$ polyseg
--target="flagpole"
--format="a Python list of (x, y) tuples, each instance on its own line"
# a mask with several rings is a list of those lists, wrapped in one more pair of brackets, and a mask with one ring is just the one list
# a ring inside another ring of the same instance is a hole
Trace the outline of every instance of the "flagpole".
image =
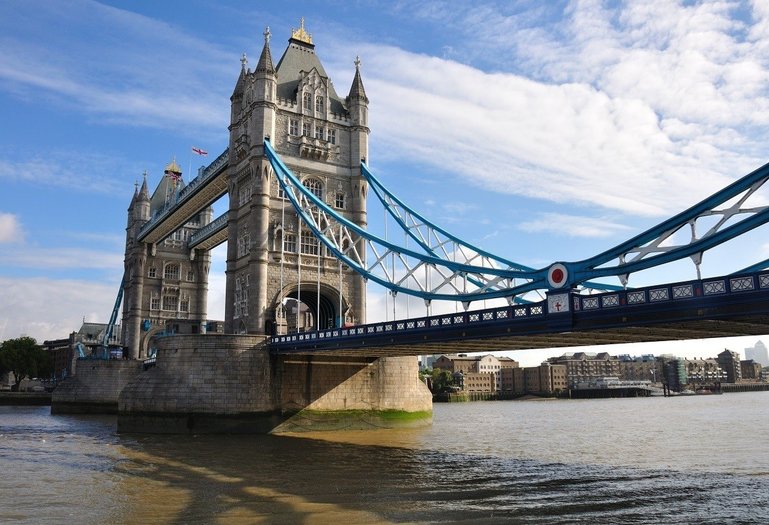
[(192, 148), (194, 148), (194, 146), (190, 146), (190, 149), (188, 155), (189, 155), (188, 172), (188, 176), (190, 181), (194, 179), (194, 177), (192, 177), (191, 170), (191, 164), (192, 152)]

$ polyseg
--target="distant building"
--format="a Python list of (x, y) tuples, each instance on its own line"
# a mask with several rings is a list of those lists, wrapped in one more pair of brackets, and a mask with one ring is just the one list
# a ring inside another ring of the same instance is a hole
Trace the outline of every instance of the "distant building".
[(610, 356), (607, 352), (602, 352), (597, 354), (593, 354), (582, 352), (576, 352), (548, 359), (549, 364), (560, 364), (566, 366), (566, 376), (570, 388), (578, 383), (588, 383), (601, 377), (620, 377), (620, 362), (618, 358), (614, 356)]
[(738, 383), (741, 379), (741, 374), (740, 357), (738, 353), (725, 349), (724, 351), (718, 354), (718, 361), (719, 365), (726, 373), (726, 381), (729, 383)]
[(751, 359), (749, 360), (744, 360), (740, 361), (740, 365), (741, 375), (742, 379), (746, 381), (758, 381), (762, 379), (762, 368), (761, 363), (756, 362)]
[(680, 392), (685, 389), (685, 388), (688, 383), (688, 379), (684, 359), (665, 357), (661, 359), (663, 370), (663, 384), (667, 386), (671, 391)]
[[(55, 340), (47, 340), (43, 342), (42, 346), (51, 356), (53, 363), (52, 379), (60, 380), (75, 374), (77, 359), (81, 354), (86, 357), (98, 354), (101, 350), (106, 332), (109, 324), (88, 322), (84, 320), (79, 330), (71, 333), (69, 337)], [(107, 342), (110, 347), (119, 346), (121, 335), (121, 326), (116, 323)]]
[(713, 358), (707, 359), (684, 359), (683, 364), (686, 370), (687, 384), (694, 385), (709, 385), (727, 381), (727, 374), (719, 365), (718, 360)]
[(619, 378), (630, 381), (640, 381), (661, 382), (663, 375), (661, 362), (653, 355), (649, 354), (632, 357), (626, 354), (617, 356), (619, 363)]
[(455, 376), (455, 381), (462, 390), (469, 392), (492, 392), (504, 389), (503, 384), (502, 370), (518, 369), (518, 362), (508, 357), (498, 357), (490, 354), (470, 356), (466, 354), (452, 354), (450, 355), (442, 355), (433, 361), (433, 368), (442, 369), (452, 372)]
[(759, 340), (753, 347), (745, 348), (745, 355), (747, 360), (751, 360), (755, 361), (765, 367), (769, 365), (769, 352), (763, 342)]

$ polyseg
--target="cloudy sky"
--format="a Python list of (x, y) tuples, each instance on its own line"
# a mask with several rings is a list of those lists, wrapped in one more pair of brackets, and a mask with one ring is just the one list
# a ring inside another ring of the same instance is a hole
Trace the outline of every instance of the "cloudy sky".
[[(201, 163), (190, 155), (193, 145), (217, 154), (226, 148), (230, 98), (244, 51), (254, 64), (262, 48), (264, 26), (271, 28), (273, 58), (278, 59), (301, 16), (339, 93), (348, 92), (358, 54), (370, 106), (370, 167), (388, 187), (425, 215), (470, 242), (527, 266), (542, 267), (559, 260), (581, 260), (615, 245), (691, 205), (769, 160), (769, 6), (766, 2), (568, 1), (403, 1), (120, 2), (4, 0), (0, 10), (0, 340), (26, 334), (41, 340), (64, 337), (84, 320), (106, 322), (120, 282), (127, 206), (144, 169), (153, 188), (174, 155), (188, 176)], [(704, 256), (703, 275), (723, 275), (769, 256), (765, 227)], [(745, 341), (714, 341), (622, 349), (623, 353), (669, 352), (711, 355), (725, 346), (740, 351), (758, 338)], [(692, 263), (680, 263), (631, 277), (631, 286), (696, 278)], [(211, 276), (210, 317), (223, 318), (224, 253), (218, 248)], [(369, 322), (393, 316), (381, 290), (369, 289)], [(370, 203), (370, 229), (382, 228), (383, 212)], [(518, 355), (523, 362), (538, 361), (543, 354)], [(420, 302), (409, 304), (413, 316)]]

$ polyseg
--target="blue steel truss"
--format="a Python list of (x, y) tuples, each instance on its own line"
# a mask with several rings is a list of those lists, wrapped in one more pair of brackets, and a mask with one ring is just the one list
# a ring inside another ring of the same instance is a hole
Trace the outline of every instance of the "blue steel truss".
[[(468, 264), (488, 267), (492, 266), (506, 268), (511, 272), (520, 271), (535, 272), (534, 268), (513, 262), (477, 247), (459, 238), (433, 223), (405, 203), (390, 191), (375, 177), (366, 164), (361, 163), (361, 173), (389, 215), (395, 220), (399, 227), (427, 253), (446, 260), (459, 261)], [(605, 283), (584, 282), (580, 284), (583, 289), (591, 291), (618, 291), (624, 287)], [(530, 302), (516, 296), (515, 301), (521, 303)]]
[[(510, 303), (527, 292), (567, 289), (579, 287), (609, 290), (610, 286), (590, 283), (595, 278), (616, 277), (625, 286), (631, 273), (687, 258), (694, 260), (699, 279), (699, 266), (704, 252), (768, 222), (769, 206), (746, 207), (746, 202), (769, 179), (769, 164), (758, 169), (694, 206), (637, 236), (594, 257), (574, 262), (559, 262), (541, 269), (533, 269), (512, 262), (470, 245), (429, 222), (390, 193), (375, 179), (366, 166), (362, 165), (363, 174), (398, 225), (416, 244), (415, 249), (401, 246), (372, 234), (339, 214), (302, 185), (276, 154), (269, 142), (265, 140), (265, 151), (283, 191), (303, 222), (334, 256), (364, 277), (389, 289), (393, 294), (404, 293), (422, 298), (426, 301), (439, 300), (461, 301), (466, 309), (472, 301), (505, 297)], [(674, 244), (674, 235), (689, 228), (691, 232), (689, 242)], [(708, 219), (716, 222), (698, 235), (698, 227)], [(766, 260), (739, 273), (766, 267)], [(367, 252), (373, 255), (373, 261), (366, 262)]]

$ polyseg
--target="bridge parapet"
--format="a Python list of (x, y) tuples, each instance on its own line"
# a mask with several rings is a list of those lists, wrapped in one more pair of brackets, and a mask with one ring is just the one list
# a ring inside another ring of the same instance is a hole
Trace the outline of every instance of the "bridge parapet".
[[(569, 332), (666, 323), (681, 323), (696, 320), (722, 319), (750, 315), (769, 315), (769, 272), (755, 273), (708, 278), (591, 295), (582, 295), (572, 292), (561, 294), (569, 303), (568, 307), (550, 300), (535, 303), (383, 322), (343, 328), (275, 336), (271, 338), (270, 345), (273, 352), (286, 353), (341, 348), (348, 344), (358, 348), (398, 344), (404, 337), (414, 345), (422, 338), (426, 341), (494, 337)], [(717, 337), (710, 332), (699, 337)], [(762, 305), (762, 311), (756, 311), (756, 305)]]

